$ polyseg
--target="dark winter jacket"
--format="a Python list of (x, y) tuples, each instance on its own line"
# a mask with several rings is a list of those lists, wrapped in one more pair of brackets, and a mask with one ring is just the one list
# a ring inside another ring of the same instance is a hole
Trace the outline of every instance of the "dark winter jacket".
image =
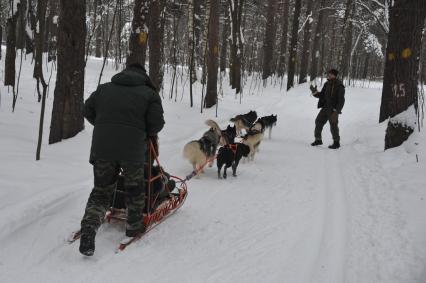
[(144, 161), (144, 155), (146, 148), (146, 140), (147, 136), (154, 136), (163, 128), (164, 124), (163, 111), (161, 99), (157, 92), (153, 89), (148, 76), (144, 70), (135, 68), (128, 68), (112, 77), (111, 83), (101, 84), (93, 94), (85, 102), (84, 116), (90, 123), (94, 125), (90, 158), (90, 163), (96, 160), (119, 161)]
[(345, 102), (345, 88), (342, 82), (336, 78), (332, 80), (328, 80), (324, 85), (321, 91), (313, 95), (319, 99), (318, 104), (318, 108), (322, 108), (326, 109), (331, 112), (335, 109), (339, 114), (341, 113)]

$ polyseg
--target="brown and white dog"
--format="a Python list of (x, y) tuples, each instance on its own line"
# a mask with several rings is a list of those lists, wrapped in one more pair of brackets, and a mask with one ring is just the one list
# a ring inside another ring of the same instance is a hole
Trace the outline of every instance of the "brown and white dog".
[(245, 144), (250, 147), (250, 152), (248, 158), (249, 161), (253, 161), (254, 159), (255, 154), (259, 151), (259, 147), (261, 142), (262, 141), (264, 136), (262, 132), (260, 131), (254, 130), (250, 130), (243, 138), (241, 143)]
[(191, 141), (184, 146), (183, 153), (184, 158), (188, 160), (193, 167), (194, 170), (201, 170), (197, 175), (204, 172), (201, 168), (207, 161), (210, 167), (212, 167), (218, 146), (219, 144), (224, 145), (224, 139), (221, 139), (222, 134), (221, 130), (219, 126), (215, 121), (211, 120), (207, 120), (206, 123), (210, 128), (209, 130), (204, 133), (202, 137), (198, 140)]

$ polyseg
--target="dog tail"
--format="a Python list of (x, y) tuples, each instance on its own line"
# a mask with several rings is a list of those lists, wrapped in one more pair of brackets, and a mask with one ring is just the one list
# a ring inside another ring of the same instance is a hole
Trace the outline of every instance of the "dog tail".
[(221, 136), (221, 130), (219, 126), (214, 120), (209, 119), (205, 121), (206, 125), (213, 129), (218, 135), (219, 136)]

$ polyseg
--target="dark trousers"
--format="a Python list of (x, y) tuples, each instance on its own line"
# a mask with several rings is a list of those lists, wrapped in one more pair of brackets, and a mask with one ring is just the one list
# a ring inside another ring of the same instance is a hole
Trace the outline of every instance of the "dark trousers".
[(333, 139), (336, 142), (340, 142), (339, 130), (338, 123), (338, 113), (336, 112), (332, 112), (324, 108), (319, 112), (315, 121), (315, 139), (318, 140), (322, 140), (322, 131), (324, 126), (327, 122), (328, 121), (330, 125), (330, 128)]
[(94, 187), (89, 197), (81, 224), (81, 229), (88, 228), (96, 231), (102, 223), (104, 217), (106, 212), (110, 207), (111, 199), (115, 191), (120, 168), (124, 178), (124, 186), (127, 192), (126, 204), (127, 208), (127, 225), (126, 229), (131, 230), (138, 230), (142, 229), (143, 214), (142, 214), (145, 203), (145, 196), (143, 188), (144, 184), (144, 162), (109, 161), (97, 160), (94, 163)]

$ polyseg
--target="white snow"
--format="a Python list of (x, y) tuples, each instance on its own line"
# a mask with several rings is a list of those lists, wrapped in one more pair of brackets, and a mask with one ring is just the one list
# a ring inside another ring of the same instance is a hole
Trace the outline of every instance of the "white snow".
[(417, 117), (414, 105), (411, 105), (408, 109), (391, 118), (390, 117), (390, 122), (394, 123), (395, 124), (399, 124), (413, 128), (415, 128), (417, 123)]
[[(34, 162), (40, 106), (36, 101), (35, 83), (32, 77), (31, 57), (26, 58), (23, 68), (20, 93), (15, 113), (11, 113), (11, 95), (1, 85), (0, 128), (0, 282), (291, 282), (340, 282), (426, 282), (426, 179), (425, 175), (426, 149), (424, 132), (417, 133), (404, 144), (417, 147), (415, 153), (406, 151), (405, 146), (383, 152), (385, 124), (377, 124), (381, 90), (347, 87), (347, 102), (340, 119), (342, 148), (334, 152), (325, 146), (332, 141), (328, 126), (324, 129), (324, 147), (311, 148), (317, 100), (309, 95), (308, 85), (298, 86), (288, 94), (275, 87), (246, 89), (241, 106), (224, 78), (224, 97), (220, 99), (218, 122), (224, 127), (231, 116), (253, 109), (261, 115), (278, 114), (278, 122), (270, 140), (264, 140), (254, 162), (240, 164), (237, 177), (218, 181), (215, 168), (209, 168), (201, 178), (190, 180), (188, 200), (177, 213), (123, 253), (115, 255), (114, 251), (123, 235), (123, 227), (105, 224), (98, 233), (95, 256), (86, 259), (78, 253), (78, 243), (67, 245), (66, 240), (72, 231), (77, 229), (92, 185), (92, 169), (88, 161), (92, 127), (86, 124), (86, 129), (76, 137), (54, 145), (47, 145), (54, 84), (53, 75), (47, 104), (45, 130), (41, 161)], [(189, 108), (187, 86), (180, 102), (181, 86), (178, 102), (164, 100), (166, 125), (160, 136), (160, 159), (167, 170), (179, 176), (189, 174), (192, 168), (182, 157), (182, 148), (186, 142), (200, 137), (205, 130), (204, 119), (214, 118), (214, 108), (199, 115), (200, 88), (197, 84), (194, 109)], [(102, 61), (89, 58), (86, 74), (86, 96), (95, 89)], [(103, 82), (107, 80), (116, 72), (111, 61), (105, 70)], [(0, 77), (5, 63), (1, 62)], [(170, 92), (166, 85), (165, 96)]]

